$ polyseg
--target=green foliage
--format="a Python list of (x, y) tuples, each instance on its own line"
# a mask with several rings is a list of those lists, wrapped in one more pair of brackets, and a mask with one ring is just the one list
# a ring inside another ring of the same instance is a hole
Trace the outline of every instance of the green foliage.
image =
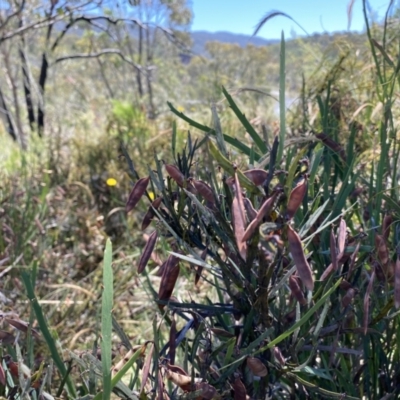
[(104, 288), (102, 296), (102, 308), (101, 306), (102, 318), (101, 331), (102, 343), (101, 347), (103, 378), (103, 393), (102, 398), (107, 400), (110, 399), (111, 393), (111, 372), (112, 344), (111, 340), (112, 328), (113, 289), (112, 253), (112, 245), (110, 240), (108, 239), (106, 243), (106, 247), (104, 255), (103, 268), (103, 282)]

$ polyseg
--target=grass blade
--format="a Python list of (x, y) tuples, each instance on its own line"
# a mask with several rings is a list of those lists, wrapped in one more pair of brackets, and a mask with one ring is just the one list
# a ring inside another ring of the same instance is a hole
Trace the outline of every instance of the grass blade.
[(103, 280), (102, 309), (102, 320), (101, 324), (102, 340), (101, 348), (103, 376), (103, 400), (109, 400), (111, 397), (111, 392), (112, 388), (111, 381), (111, 345), (112, 323), (113, 292), (113, 282), (112, 259), (112, 244), (109, 238), (107, 239), (103, 263)]
[(262, 138), (259, 135), (250, 123), (246, 117), (240, 110), (234, 101), (232, 97), (226, 90), (223, 86), (222, 91), (230, 106), (233, 111), (255, 143), (262, 154), (268, 153), (268, 149)]
[[(62, 376), (66, 377), (68, 374), (67, 370), (59, 353), (54, 339), (48, 327), (47, 322), (45, 318), (40, 305), (35, 295), (30, 274), (26, 272), (22, 272), (22, 277), (28, 296), (30, 302), (33, 308), (41, 331), (49, 349), (53, 360), (59, 371)], [(69, 376), (66, 380), (68, 391), (71, 396), (75, 398), (76, 394), (75, 389), (72, 382)]]
[[(215, 130), (211, 128), (201, 124), (193, 120), (181, 112), (174, 108), (170, 102), (167, 103), (171, 111), (180, 118), (188, 123), (192, 126), (204, 132), (213, 136), (217, 136)], [(246, 155), (250, 156), (251, 152), (251, 148), (243, 143), (243, 142), (228, 135), (223, 134), (223, 139), (224, 137), (225, 142), (230, 144), (239, 150)], [(261, 154), (255, 153), (254, 155), (257, 162), (261, 158)]]
[(286, 76), (285, 65), (285, 41), (284, 34), (283, 30), (281, 36), (280, 59), (280, 71), (279, 94), (280, 118), (280, 123), (279, 144), (276, 163), (279, 164), (282, 158), (285, 140), (286, 126), (286, 117), (285, 88), (285, 80)]

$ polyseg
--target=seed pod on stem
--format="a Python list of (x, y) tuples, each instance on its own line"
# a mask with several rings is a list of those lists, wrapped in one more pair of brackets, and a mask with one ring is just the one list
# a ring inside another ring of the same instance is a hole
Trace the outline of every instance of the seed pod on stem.
[(287, 236), (288, 234), (289, 249), (297, 269), (297, 272), (300, 278), (308, 290), (313, 290), (314, 286), (314, 282), (311, 269), (306, 259), (299, 235), (288, 225)]
[(168, 174), (180, 187), (184, 187), (184, 184), (185, 180), (184, 176), (180, 171), (175, 165), (167, 164), (166, 163), (165, 168)]
[[(163, 274), (160, 282), (159, 293), (159, 300), (168, 300), (171, 296), (175, 286), (177, 279), (179, 275), (180, 268), (179, 267), (179, 259), (171, 254), (168, 258), (164, 267)], [(163, 309), (165, 305), (160, 304), (159, 308)]]
[(150, 179), (150, 177), (145, 177), (147, 178), (142, 178), (137, 181), (134, 186), (129, 196), (128, 200), (126, 204), (126, 212), (129, 213), (137, 204), (145, 192), (149, 183)]
[(162, 201), (162, 197), (157, 197), (152, 203), (144, 217), (142, 223), (141, 229), (144, 230), (149, 226), (153, 219), (155, 215), (154, 209), (156, 209), (157, 210), (160, 206)]
[(258, 169), (251, 169), (253, 170), (248, 170), (243, 172), (244, 175), (257, 186), (262, 186), (267, 179), (268, 177), (268, 172), (264, 170)]
[(210, 203), (215, 204), (215, 201), (213, 193), (211, 188), (209, 185), (202, 181), (193, 179), (191, 182), (196, 190), (198, 194), (200, 194), (206, 201)]
[(302, 290), (295, 276), (291, 275), (289, 278), (289, 285), (291, 292), (291, 293), (296, 300), (302, 305), (308, 304), (307, 303), (306, 298), (305, 298)]
[(391, 225), (393, 222), (393, 218), (391, 214), (386, 214), (383, 220), (382, 227), (382, 236), (385, 241), (385, 243), (387, 243), (390, 235), (390, 231)]
[(237, 174), (235, 174), (235, 195), (232, 204), (232, 218), (233, 228), (237, 245), (241, 256), (245, 261), (247, 253), (247, 246), (246, 242), (242, 240), (245, 230), (245, 226), (246, 222), (245, 217), (245, 211), (241, 189), (241, 188)]
[(138, 264), (138, 272), (139, 274), (143, 272), (150, 258), (155, 246), (158, 236), (158, 232), (156, 229), (149, 237), (142, 254)]
[(288, 220), (292, 219), (303, 201), (304, 197), (307, 192), (307, 178), (305, 177), (291, 192), (289, 198), (286, 213), (286, 219)]
[[(377, 234), (376, 236), (375, 234), (375, 247), (378, 254), (378, 259), (380, 260), (382, 267), (388, 266), (387, 265), (389, 261), (389, 252), (383, 236)], [(384, 270), (386, 273), (385, 269)]]

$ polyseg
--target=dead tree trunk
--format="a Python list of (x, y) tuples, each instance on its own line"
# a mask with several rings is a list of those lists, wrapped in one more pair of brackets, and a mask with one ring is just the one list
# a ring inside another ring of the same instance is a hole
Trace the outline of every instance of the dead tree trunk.
[(2, 92), (0, 87), (0, 116), (3, 121), (7, 131), (14, 141), (18, 140), (14, 125), (12, 121), (11, 117)]

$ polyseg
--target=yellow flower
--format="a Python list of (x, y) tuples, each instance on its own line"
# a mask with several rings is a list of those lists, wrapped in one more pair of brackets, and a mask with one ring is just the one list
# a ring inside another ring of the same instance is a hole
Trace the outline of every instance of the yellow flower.
[(151, 200), (152, 202), (155, 198), (155, 196), (154, 192), (150, 191), (148, 193)]
[(107, 185), (110, 186), (116, 186), (117, 184), (117, 183), (116, 179), (112, 178), (108, 178), (106, 182)]
[(179, 112), (184, 112), (185, 110), (186, 109), (182, 106), (178, 106), (177, 109)]

